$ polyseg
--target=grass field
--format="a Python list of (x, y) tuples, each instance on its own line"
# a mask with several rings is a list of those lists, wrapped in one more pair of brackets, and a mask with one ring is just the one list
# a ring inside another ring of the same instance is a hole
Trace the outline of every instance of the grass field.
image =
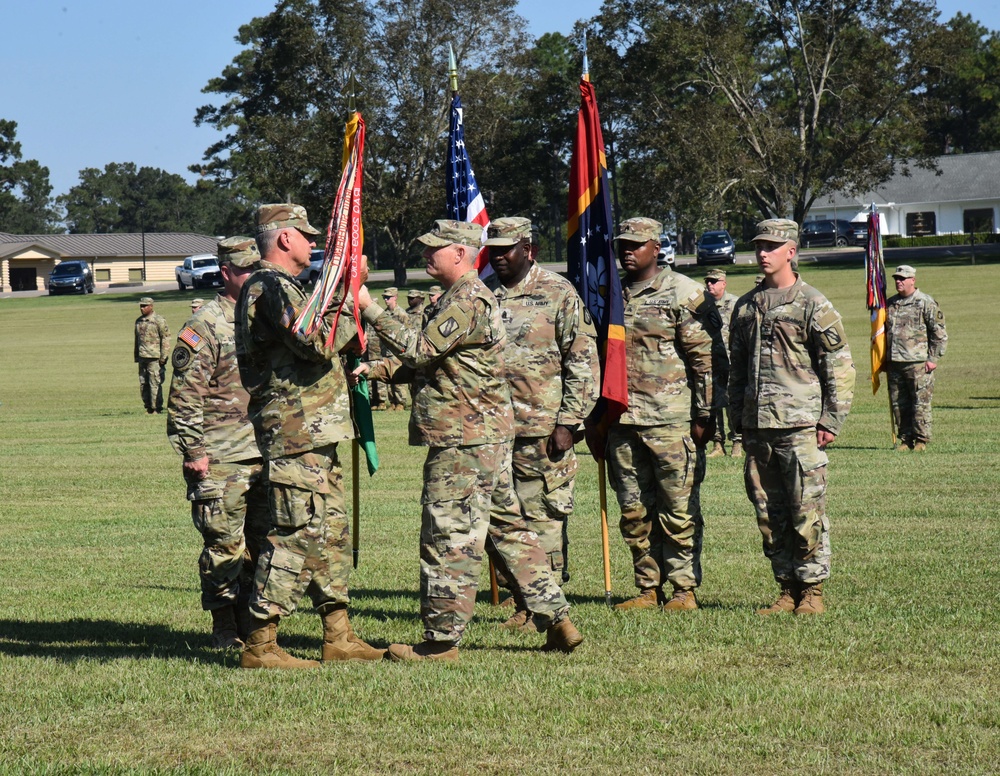
[[(490, 607), (483, 593), (457, 665), (332, 665), (313, 672), (247, 672), (236, 669), (237, 658), (209, 650), (209, 616), (200, 610), (196, 563), (201, 540), (191, 525), (177, 458), (165, 440), (164, 417), (143, 414), (130, 340), (138, 295), (0, 301), (0, 564), (6, 589), (0, 594), (0, 773), (522, 773), (996, 773), (1000, 768), (1000, 607), (998, 469), (1000, 463), (999, 264), (918, 264), (918, 285), (939, 299), (951, 338), (937, 377), (933, 443), (925, 455), (891, 452), (885, 387), (873, 399), (868, 384), (868, 322), (861, 269), (803, 266), (804, 278), (826, 293), (843, 315), (859, 372), (854, 408), (830, 456), (829, 510), (834, 554), (825, 617), (760, 619), (752, 612), (776, 594), (743, 485), (739, 461), (711, 459), (702, 497), (707, 524), (700, 612), (682, 615), (612, 613), (603, 603), (595, 466), (584, 456), (571, 535), (569, 598), (586, 643), (571, 656), (538, 653), (544, 637), (509, 634), (495, 628), (507, 613)], [(362, 484), (362, 563), (352, 577), (353, 622), (360, 634), (381, 645), (419, 640), (417, 543), (421, 449), (407, 448), (403, 413), (380, 413), (375, 416), (384, 468)], [(302, 657), (319, 654), (320, 622), (309, 606), (282, 623), (283, 645)], [(629, 560), (611, 509), (613, 586), (619, 600), (633, 594)], [(187, 315), (190, 294), (161, 294), (156, 305), (176, 334)], [(752, 284), (753, 267), (731, 277), (730, 290), (740, 294)]]

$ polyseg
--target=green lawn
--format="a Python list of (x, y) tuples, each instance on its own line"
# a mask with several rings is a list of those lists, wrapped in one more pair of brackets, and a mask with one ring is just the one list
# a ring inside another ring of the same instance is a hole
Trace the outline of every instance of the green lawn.
[[(885, 387), (873, 398), (868, 383), (868, 323), (861, 268), (801, 268), (844, 314), (860, 378), (853, 411), (831, 454), (829, 497), (834, 557), (825, 617), (760, 619), (752, 612), (776, 594), (742, 482), (741, 465), (729, 459), (711, 459), (702, 497), (707, 524), (700, 612), (615, 614), (603, 604), (595, 466), (585, 456), (571, 536), (571, 614), (587, 640), (572, 656), (541, 654), (542, 635), (515, 635), (495, 628), (508, 615), (481, 598), (458, 665), (335, 664), (313, 672), (243, 672), (234, 657), (209, 650), (209, 616), (200, 610), (196, 563), (201, 539), (191, 526), (177, 459), (164, 436), (164, 417), (144, 414), (131, 355), (138, 295), (0, 300), (0, 567), (6, 588), (0, 596), (0, 772), (377, 773), (995, 773), (1000, 767), (1000, 617), (998, 613), (1000, 374), (994, 337), (1000, 329), (1000, 263), (918, 265), (918, 285), (938, 299), (947, 317), (950, 342), (938, 373), (933, 444), (925, 455), (891, 452)], [(403, 413), (377, 413), (382, 471), (362, 481), (362, 563), (352, 578), (354, 627), (375, 644), (419, 640), (417, 551), (421, 449), (407, 448)], [(301, 657), (319, 655), (320, 620), (308, 607), (282, 624), (283, 644)], [(632, 595), (630, 564), (611, 509), (613, 586), (618, 599)], [(157, 306), (176, 334), (188, 313), (191, 294), (160, 294)], [(739, 294), (750, 288), (755, 268), (740, 267), (729, 288)]]

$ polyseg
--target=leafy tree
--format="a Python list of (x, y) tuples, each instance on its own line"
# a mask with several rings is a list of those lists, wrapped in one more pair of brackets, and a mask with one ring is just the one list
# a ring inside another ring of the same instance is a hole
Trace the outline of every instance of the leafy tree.
[(0, 230), (17, 234), (42, 234), (57, 231), (56, 225), (57, 215), (52, 206), (51, 191), (48, 169), (35, 160), (22, 160), (21, 144), (16, 140), (16, 121), (0, 120)]

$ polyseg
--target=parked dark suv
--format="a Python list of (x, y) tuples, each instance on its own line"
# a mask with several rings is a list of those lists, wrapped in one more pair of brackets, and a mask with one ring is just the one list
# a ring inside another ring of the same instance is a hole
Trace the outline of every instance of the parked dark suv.
[(867, 241), (867, 226), (863, 223), (856, 224), (846, 220), (821, 220), (804, 222), (800, 235), (799, 244), (804, 248), (827, 246), (865, 245)]
[(698, 265), (717, 263), (726, 263), (735, 264), (735, 244), (728, 231), (724, 230), (704, 232), (698, 240), (696, 251)]
[(54, 267), (49, 276), (49, 295), (56, 295), (70, 293), (79, 293), (86, 294), (94, 292), (95, 285), (92, 271), (88, 263), (84, 261), (62, 261)]

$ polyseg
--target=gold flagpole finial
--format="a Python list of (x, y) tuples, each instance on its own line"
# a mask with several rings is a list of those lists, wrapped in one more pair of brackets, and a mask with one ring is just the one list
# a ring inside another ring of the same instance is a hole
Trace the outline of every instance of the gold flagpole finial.
[(448, 73), (449, 77), (450, 88), (453, 94), (458, 92), (458, 77), (456, 60), (452, 45), (449, 42), (449, 69)]

